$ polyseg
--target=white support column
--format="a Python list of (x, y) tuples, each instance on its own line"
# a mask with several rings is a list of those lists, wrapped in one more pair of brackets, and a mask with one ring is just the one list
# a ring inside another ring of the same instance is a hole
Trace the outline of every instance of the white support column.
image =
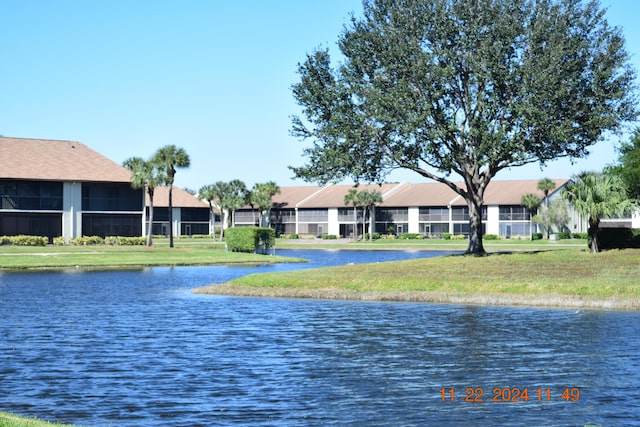
[(63, 204), (62, 227), (62, 236), (67, 241), (72, 238), (79, 237), (82, 235), (82, 184), (78, 182), (63, 182)]
[(330, 235), (338, 235), (340, 234), (339, 230), (338, 213), (338, 208), (329, 208), (328, 211), (328, 228), (327, 233)]
[(499, 235), (499, 206), (487, 206), (487, 219), (485, 225), (486, 234), (492, 234)]
[(172, 209), (173, 229), (173, 233), (174, 237), (179, 237), (181, 234), (181, 208), (177, 207), (173, 207)]
[(408, 210), (408, 228), (407, 232), (410, 233), (419, 233), (419, 208), (417, 207), (409, 207)]

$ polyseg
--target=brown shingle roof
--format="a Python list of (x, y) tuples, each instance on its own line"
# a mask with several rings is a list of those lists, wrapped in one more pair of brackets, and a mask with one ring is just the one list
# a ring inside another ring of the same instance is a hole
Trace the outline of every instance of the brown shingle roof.
[(399, 185), (389, 196), (385, 198), (381, 206), (386, 207), (404, 207), (427, 206), (446, 206), (450, 203), (454, 205), (459, 204), (466, 204), (464, 199), (460, 198), (456, 193), (444, 184), (436, 183), (405, 183)]
[(359, 191), (367, 189), (377, 190), (384, 195), (399, 184), (384, 184), (380, 185), (376, 184), (369, 184), (367, 185), (359, 185), (357, 188), (352, 185), (332, 185), (324, 188), (306, 200), (299, 203), (298, 207), (303, 208), (322, 208), (326, 207), (333, 208), (338, 208), (345, 207), (344, 198), (350, 189), (355, 188)]
[[(209, 208), (208, 203), (197, 198), (197, 197), (174, 185), (172, 191), (172, 203), (173, 207), (198, 208)], [(168, 207), (168, 186), (160, 186), (155, 188), (154, 193), (154, 207)], [(146, 193), (146, 205), (149, 206), (149, 199)]]
[(81, 143), (73, 141), (0, 137), (0, 178), (24, 179), (31, 180), (100, 182), (130, 182), (130, 172), (125, 168), (105, 157)]
[(294, 209), (298, 204), (320, 191), (322, 187), (316, 186), (295, 186), (291, 187), (280, 187), (280, 193), (274, 195), (272, 199), (275, 206), (286, 209)]
[[(433, 206), (463, 206), (467, 204), (464, 199), (444, 184), (438, 183), (405, 183), (400, 186), (385, 199), (381, 206), (386, 207)], [(537, 187), (539, 180), (510, 180), (502, 181), (496, 180), (489, 183), (484, 195), (484, 205), (520, 205), (522, 196), (528, 193), (534, 193), (542, 199), (545, 195)], [(557, 186), (552, 192), (562, 187), (569, 180), (565, 179), (553, 179)]]

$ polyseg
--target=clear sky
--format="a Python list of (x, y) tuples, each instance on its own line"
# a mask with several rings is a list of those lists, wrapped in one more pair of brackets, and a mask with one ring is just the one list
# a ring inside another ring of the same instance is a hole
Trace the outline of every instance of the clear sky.
[[(5, 136), (79, 141), (120, 164), (129, 156), (150, 157), (158, 148), (171, 143), (185, 149), (191, 158), (191, 168), (178, 171), (175, 184), (198, 191), (201, 186), (223, 180), (242, 179), (249, 187), (257, 182), (276, 181), (280, 186), (307, 185), (304, 181), (294, 181), (287, 165), (301, 166), (306, 160), (300, 156), (304, 144), (289, 135), (291, 114), (300, 114), (289, 87), (298, 80), (297, 65), (317, 47), (328, 47), (335, 51), (337, 38), (352, 13), (361, 14), (361, 0), (94, 0), (0, 0), (1, 33), (0, 42), (0, 134)], [(533, 165), (501, 172), (497, 179), (564, 178), (584, 170), (598, 170), (617, 159), (617, 138), (597, 144), (589, 158), (572, 165), (566, 160), (551, 163), (545, 170)], [(640, 69), (639, 0), (600, 0), (612, 25), (622, 27), (636, 69)], [(420, 182), (425, 180), (415, 173), (403, 172), (392, 175), (389, 180)]]

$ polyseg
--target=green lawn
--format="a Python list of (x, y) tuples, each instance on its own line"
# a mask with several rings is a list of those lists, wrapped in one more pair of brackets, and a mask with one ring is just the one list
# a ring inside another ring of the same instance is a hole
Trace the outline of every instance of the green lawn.
[(196, 292), (205, 293), (276, 296), (445, 302), (467, 302), (471, 303), (564, 306), (640, 309), (640, 250), (614, 250), (592, 255), (587, 250), (570, 248), (544, 251), (495, 253), (485, 257), (464, 256), (460, 255), (372, 264), (352, 265), (320, 269), (251, 275), (236, 279), (228, 284), (203, 288)]
[[(308, 239), (277, 239), (276, 247), (281, 249), (296, 248), (327, 248), (372, 250), (381, 249), (452, 250), (465, 251), (468, 245), (468, 240), (421, 239), (406, 240), (396, 239), (380, 239), (372, 241), (360, 241), (345, 243), (335, 240)], [(486, 251), (513, 250), (536, 250), (541, 249), (550, 250), (561, 249), (569, 247), (576, 248), (587, 248), (587, 239), (568, 239), (554, 242), (545, 239), (543, 240), (483, 240)]]
[(72, 427), (72, 425), (68, 424), (53, 423), (32, 418), (27, 418), (14, 415), (10, 413), (0, 412), (0, 427), (50, 427), (54, 426), (61, 427)]
[(151, 247), (141, 246), (54, 246), (38, 247), (0, 246), (0, 269), (54, 268), (78, 267), (91, 268), (128, 268), (150, 266), (172, 266), (259, 263), (290, 262), (297, 260), (276, 256), (268, 256), (253, 254), (226, 252), (223, 245), (204, 242), (181, 242), (176, 244), (174, 248), (169, 248), (167, 244), (160, 243)]

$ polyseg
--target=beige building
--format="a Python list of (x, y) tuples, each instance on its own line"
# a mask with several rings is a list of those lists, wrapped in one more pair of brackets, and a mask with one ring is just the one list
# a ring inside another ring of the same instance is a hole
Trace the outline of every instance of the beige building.
[(17, 235), (21, 234), (71, 238), (87, 235), (100, 235), (138, 236), (142, 234), (142, 220), (144, 201), (142, 190), (131, 189), (129, 171), (81, 143), (72, 141), (0, 137), (0, 228), (0, 235)]
[[(383, 234), (419, 233), (425, 236), (439, 237), (446, 233), (457, 235), (469, 235), (469, 213), (466, 201), (446, 185), (438, 183), (388, 183), (380, 185), (359, 185), (357, 190), (374, 189), (382, 194), (383, 202), (376, 207), (374, 231)], [(274, 196), (274, 207), (271, 214), (271, 222), (278, 234), (294, 234), (316, 236), (327, 234), (348, 237), (353, 235), (356, 222), (360, 235), (363, 221), (363, 211), (359, 208), (354, 219), (354, 207), (344, 204), (344, 198), (353, 185), (283, 187), (280, 194)], [(529, 210), (520, 204), (523, 194), (533, 193), (544, 199), (544, 194), (537, 188), (538, 180), (518, 180), (496, 181), (490, 183), (485, 193), (485, 204), (483, 211), (484, 232), (505, 237), (518, 236), (529, 236), (532, 231)], [(236, 213), (236, 226), (255, 224), (256, 213), (246, 208)], [(548, 196), (549, 201), (559, 196), (560, 189), (567, 183), (568, 179), (555, 179), (556, 187)], [(585, 231), (576, 224), (568, 224), (575, 231)], [(365, 221), (365, 232), (369, 231), (368, 221)]]
[[(172, 214), (174, 236), (211, 235), (214, 230), (214, 226), (217, 221), (219, 225), (220, 219), (218, 214), (215, 218), (211, 215), (209, 205), (195, 196), (178, 187), (173, 186), (172, 193), (172, 200), (173, 216)], [(158, 235), (167, 236), (169, 228), (168, 188), (167, 186), (156, 187), (154, 193), (154, 203), (152, 235)], [(147, 194), (146, 199), (145, 224), (145, 233), (146, 233), (149, 217), (149, 198)]]

